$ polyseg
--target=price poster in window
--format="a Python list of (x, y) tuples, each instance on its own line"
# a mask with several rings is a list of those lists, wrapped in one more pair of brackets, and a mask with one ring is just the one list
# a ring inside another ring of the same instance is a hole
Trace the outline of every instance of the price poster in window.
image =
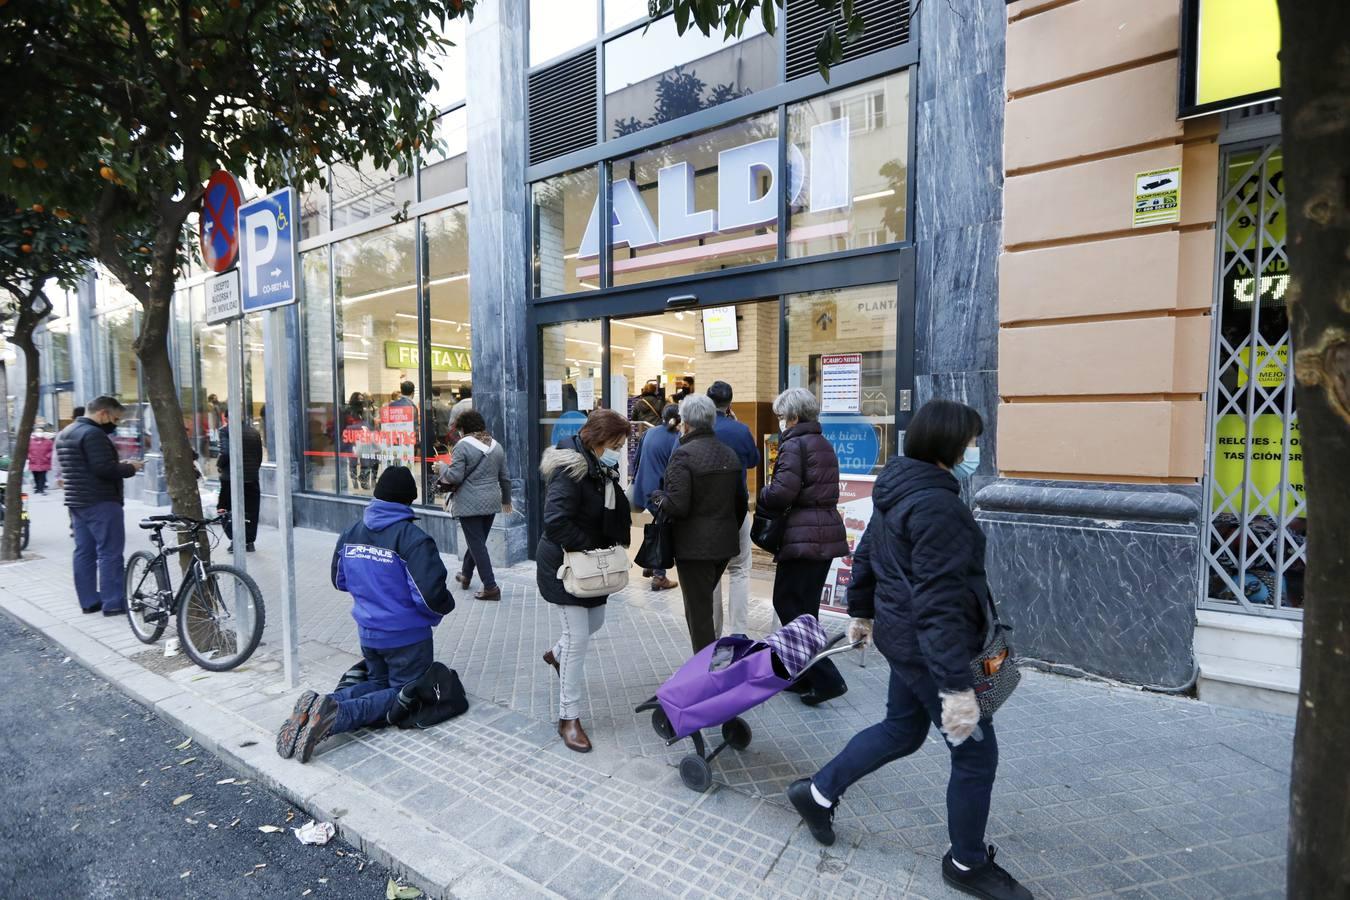
[(595, 382), (593, 377), (583, 377), (578, 380), (576, 385), (577, 395), (578, 409), (584, 411), (589, 411), (594, 408), (595, 402)]
[(823, 355), (821, 359), (821, 413), (860, 413), (861, 387), (861, 371), (862, 353)]

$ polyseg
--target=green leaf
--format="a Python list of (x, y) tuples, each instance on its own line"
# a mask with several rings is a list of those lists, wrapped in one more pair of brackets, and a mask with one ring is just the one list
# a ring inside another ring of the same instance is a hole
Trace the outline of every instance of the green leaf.
[(765, 29), (768, 33), (772, 34), (776, 32), (775, 9), (773, 0), (761, 0), (761, 4), (760, 9), (762, 22)]
[(674, 17), (678, 35), (683, 35), (688, 27), (689, 18), (694, 0), (676, 0)]

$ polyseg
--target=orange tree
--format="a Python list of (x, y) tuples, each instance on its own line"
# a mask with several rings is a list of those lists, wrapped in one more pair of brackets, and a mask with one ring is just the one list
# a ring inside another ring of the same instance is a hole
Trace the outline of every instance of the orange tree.
[(63, 208), (48, 210), (42, 203), (22, 208), (9, 198), (0, 197), (0, 288), (6, 293), (0, 308), (0, 327), (25, 358), (25, 377), (22, 412), (7, 475), (3, 538), (0, 542), (0, 559), (12, 560), (20, 557), (22, 505), (19, 501), (31, 433), (36, 417), (40, 384), (39, 355), (33, 339), (34, 330), (54, 309), (45, 291), (53, 282), (72, 289), (88, 266), (89, 245), (86, 230)]
[[(1307, 484), (1309, 535), (1301, 682), (1291, 789), (1288, 895), (1293, 898), (1350, 897), (1350, 765), (1350, 678), (1346, 677), (1350, 659), (1350, 4), (1343, 0), (1278, 0), (1281, 22), (1282, 145), (1287, 183), (1291, 285), (1288, 293), (1294, 344), (1296, 389)], [(673, 11), (681, 34), (689, 27), (737, 35), (751, 14), (760, 13), (770, 31), (783, 0), (649, 0), (651, 14)], [(817, 47), (817, 61), (823, 69), (841, 59), (843, 44), (866, 28), (848, 0), (816, 0), (819, 7), (836, 10), (837, 17)]]
[(175, 513), (200, 517), (201, 502), (167, 346), (174, 286), (185, 260), (184, 230), (212, 171), (222, 167), (263, 187), (322, 183), (327, 162), (363, 160), (379, 169), (408, 165), (409, 154), (432, 140), (434, 112), (424, 100), (435, 84), (428, 63), (445, 45), (440, 26), (449, 18), (471, 15), (474, 0), (167, 0), (9, 0), (0, 7), (0, 82), (10, 86), (0, 98), (0, 191), (24, 203), (60, 204), (87, 226), (92, 256), (125, 286), (144, 309), (135, 345), (163, 451), (167, 487)]

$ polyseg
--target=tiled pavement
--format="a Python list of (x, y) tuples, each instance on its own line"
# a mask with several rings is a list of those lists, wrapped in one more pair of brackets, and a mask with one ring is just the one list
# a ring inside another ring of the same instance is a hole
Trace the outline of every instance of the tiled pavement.
[[(678, 591), (655, 595), (638, 586), (613, 600), (587, 666), (589, 709), (583, 718), (597, 751), (582, 757), (562, 749), (553, 730), (557, 680), (538, 657), (556, 639), (557, 617), (536, 595), (531, 565), (500, 572), (502, 603), (477, 603), (465, 594), (437, 632), (437, 656), (458, 670), (476, 702), (467, 716), (425, 732), (367, 732), (334, 740), (305, 769), (260, 752), (294, 697), (280, 687), (280, 617), (273, 607), (262, 648), (239, 672), (212, 674), (174, 664), (133, 639), (124, 620), (80, 616), (71, 593), (64, 515), (55, 497), (34, 499), (34, 552), (45, 557), (0, 569), (0, 605), (72, 646), (139, 697), (192, 727), (314, 811), (329, 815), (354, 838), (446, 896), (533, 895), (570, 896), (948, 897), (936, 864), (946, 846), (944, 795), (947, 755), (935, 733), (920, 752), (861, 781), (840, 805), (840, 841), (829, 850), (815, 844), (783, 802), (782, 788), (835, 754), (853, 733), (881, 716), (887, 668), (877, 654), (841, 664), (851, 692), (824, 708), (807, 709), (785, 694), (746, 714), (755, 738), (746, 752), (726, 751), (714, 762), (715, 788), (701, 796), (683, 788), (674, 769), (688, 742), (668, 749), (650, 728), (650, 716), (632, 712), (689, 654)], [(989, 831), (1003, 862), (1040, 897), (1282, 897), (1292, 720), (1031, 672), (998, 719), (1001, 762)], [(333, 535), (301, 530), (296, 533), (303, 682), (319, 688), (334, 683), (358, 652), (347, 599), (327, 585)], [(278, 574), (266, 531), (249, 565), (267, 596), (274, 597)], [(755, 601), (751, 630), (770, 627), (768, 604)], [(129, 550), (145, 540), (132, 528)], [(147, 511), (128, 507), (129, 521)]]

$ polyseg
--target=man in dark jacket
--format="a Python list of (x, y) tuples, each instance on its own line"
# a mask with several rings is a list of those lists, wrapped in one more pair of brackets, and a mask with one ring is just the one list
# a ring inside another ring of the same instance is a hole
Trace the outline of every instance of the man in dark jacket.
[[(723, 628), (722, 590), (720, 579), (713, 596), (714, 627), (719, 634), (745, 634), (748, 628), (749, 585), (751, 566), (752, 543), (750, 539), (751, 519), (748, 515), (742, 521), (737, 552), (728, 563), (727, 628)], [(706, 393), (718, 410), (714, 428), (717, 438), (732, 449), (741, 461), (743, 484), (749, 469), (757, 467), (760, 462), (758, 446), (748, 427), (734, 418), (731, 412), (733, 390), (729, 384), (719, 380), (710, 385)]]
[(141, 471), (142, 461), (121, 462), (110, 436), (125, 412), (124, 406), (114, 397), (101, 396), (87, 404), (87, 412), (60, 433), (56, 443), (56, 451), (63, 474), (65, 504), (70, 511), (75, 543), (73, 562), (76, 593), (83, 613), (95, 613), (101, 610), (106, 617), (125, 613), (123, 556), (125, 541), (122, 481)]
[[(243, 478), (245, 513), (246, 548), (248, 552), (254, 552), (257, 533), (261, 499), (259, 474), (263, 458), (263, 446), (260, 433), (245, 419), (242, 432), (243, 455)], [(231, 471), (229, 425), (219, 431), (220, 452), (217, 458), (217, 467), (220, 483), (217, 511), (222, 514), (231, 511), (233, 501)], [(227, 537), (233, 541), (233, 515), (225, 526)]]
[(381, 473), (362, 520), (348, 528), (338, 539), (331, 565), (331, 579), (336, 589), (351, 592), (361, 649), (369, 671), (369, 679), (327, 695), (305, 690), (277, 736), (277, 751), (285, 759), (297, 754), (302, 762), (308, 762), (317, 744), (327, 736), (386, 721), (403, 687), (418, 680), (433, 663), (432, 629), (455, 605), (447, 584), (447, 572), (433, 538), (416, 526), (411, 505), (417, 498), (417, 486), (409, 469), (393, 466)]
[(674, 550), (692, 646), (695, 653), (717, 640), (712, 607), (713, 593), (729, 561), (738, 552), (738, 536), (747, 511), (748, 499), (741, 462), (733, 450), (717, 438), (713, 429), (716, 413), (712, 400), (704, 396), (692, 395), (679, 406), (684, 434), (673, 453), (665, 473), (665, 490), (653, 493), (652, 500), (673, 520)]

